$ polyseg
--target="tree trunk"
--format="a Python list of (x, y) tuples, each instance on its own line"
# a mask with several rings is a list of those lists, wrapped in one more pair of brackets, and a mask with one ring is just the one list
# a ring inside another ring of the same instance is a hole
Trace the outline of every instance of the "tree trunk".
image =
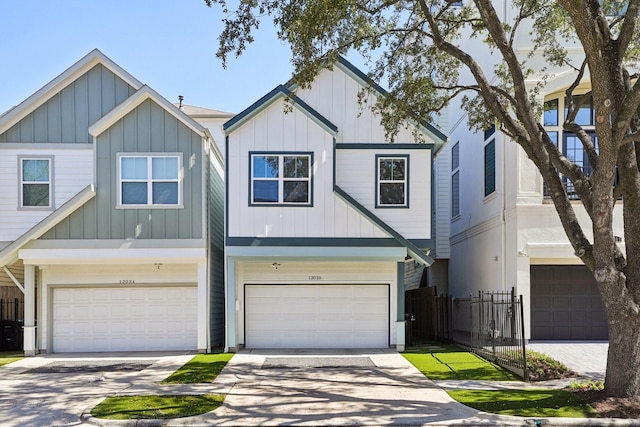
[[(603, 301), (607, 312), (608, 322), (609, 344), (606, 373), (605, 390), (606, 394), (610, 396), (636, 398), (640, 395), (640, 345), (640, 313), (629, 306), (628, 302), (620, 304), (620, 300), (616, 301), (605, 301), (613, 295), (603, 295)], [(626, 287), (621, 294), (617, 295), (615, 299), (630, 299), (629, 295), (623, 296), (626, 292)], [(609, 290), (619, 288), (617, 283), (611, 283), (606, 285)]]

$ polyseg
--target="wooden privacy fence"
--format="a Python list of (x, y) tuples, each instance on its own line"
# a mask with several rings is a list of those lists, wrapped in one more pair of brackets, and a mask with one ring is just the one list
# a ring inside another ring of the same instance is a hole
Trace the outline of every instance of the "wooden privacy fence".
[(434, 288), (421, 288), (405, 292), (405, 316), (407, 328), (406, 333), (407, 346), (417, 345), (432, 341), (456, 342), (470, 348), (473, 352), (510, 370), (525, 379), (528, 378), (524, 332), (522, 296), (515, 296), (515, 290), (492, 292), (479, 291), (477, 295), (472, 295), (468, 298), (453, 298), (448, 295), (437, 296)]

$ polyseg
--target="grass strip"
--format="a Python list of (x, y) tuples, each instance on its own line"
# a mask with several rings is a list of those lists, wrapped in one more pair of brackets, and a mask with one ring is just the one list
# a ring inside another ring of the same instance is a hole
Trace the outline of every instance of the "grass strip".
[(108, 397), (91, 410), (91, 415), (97, 418), (116, 420), (141, 419), (168, 419), (185, 417), (203, 414), (214, 410), (222, 404), (225, 396), (211, 394), (209, 395), (184, 395), (162, 396), (147, 395), (143, 396), (120, 396)]
[(519, 378), (509, 371), (480, 357), (475, 354), (452, 345), (443, 345), (421, 348), (414, 348), (402, 354), (405, 358), (427, 377), (433, 380), (476, 380), (509, 381), (519, 380)]
[(464, 405), (489, 413), (528, 417), (556, 417), (579, 418), (594, 418), (599, 416), (593, 408), (574, 394), (568, 391), (551, 389), (533, 389), (519, 390), (453, 390), (447, 392), (451, 397)]
[(10, 352), (0, 352), (0, 366), (3, 366), (16, 361), (20, 360), (24, 358), (23, 354), (19, 352), (12, 351)]
[(199, 354), (195, 356), (188, 362), (161, 382), (165, 384), (178, 384), (207, 383), (212, 382), (222, 370), (233, 356), (233, 353), (221, 353), (217, 354)]

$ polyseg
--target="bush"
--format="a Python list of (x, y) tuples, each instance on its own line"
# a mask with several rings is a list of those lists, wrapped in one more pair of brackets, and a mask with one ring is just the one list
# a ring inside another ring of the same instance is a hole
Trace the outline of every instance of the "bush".
[(529, 377), (530, 381), (543, 381), (547, 380), (567, 378), (576, 376), (576, 373), (560, 362), (550, 357), (545, 354), (528, 350), (526, 352), (526, 358), (527, 368), (529, 372)]

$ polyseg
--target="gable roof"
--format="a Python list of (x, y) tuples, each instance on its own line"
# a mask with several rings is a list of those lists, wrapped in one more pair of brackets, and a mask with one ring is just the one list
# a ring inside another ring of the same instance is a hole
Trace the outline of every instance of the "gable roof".
[(94, 49), (77, 62), (25, 100), (0, 116), (0, 134), (5, 132), (14, 125), (33, 111), (42, 105), (62, 90), (98, 64), (103, 65), (128, 84), (137, 90), (142, 87), (142, 83), (110, 59), (97, 49)]
[(5, 266), (10, 265), (17, 261), (18, 257), (18, 250), (31, 240), (37, 239), (63, 220), (89, 200), (94, 197), (96, 193), (93, 184), (86, 187), (77, 194), (30, 229), (17, 239), (0, 251), (0, 266)]
[(144, 85), (136, 92), (97, 121), (89, 127), (89, 133), (95, 137), (99, 135), (127, 114), (132, 111), (149, 98), (201, 136), (206, 135), (206, 129), (174, 105), (148, 86)]
[(283, 85), (279, 85), (249, 107), (234, 117), (223, 125), (223, 129), (227, 135), (234, 131), (278, 100), (284, 98), (289, 100), (293, 106), (299, 109), (328, 132), (335, 136), (338, 131), (337, 126), (332, 123), (318, 112), (297, 96), (288, 88)]
[[(363, 87), (371, 87), (383, 97), (388, 97), (389, 93), (377, 83), (372, 80), (364, 73), (343, 57), (339, 56), (335, 66), (344, 72), (349, 75)], [(430, 136), (434, 141), (434, 155), (443, 147), (447, 140), (447, 136), (442, 133), (442, 132), (426, 121), (415, 117), (409, 117), (407, 121), (417, 127), (423, 133)]]

